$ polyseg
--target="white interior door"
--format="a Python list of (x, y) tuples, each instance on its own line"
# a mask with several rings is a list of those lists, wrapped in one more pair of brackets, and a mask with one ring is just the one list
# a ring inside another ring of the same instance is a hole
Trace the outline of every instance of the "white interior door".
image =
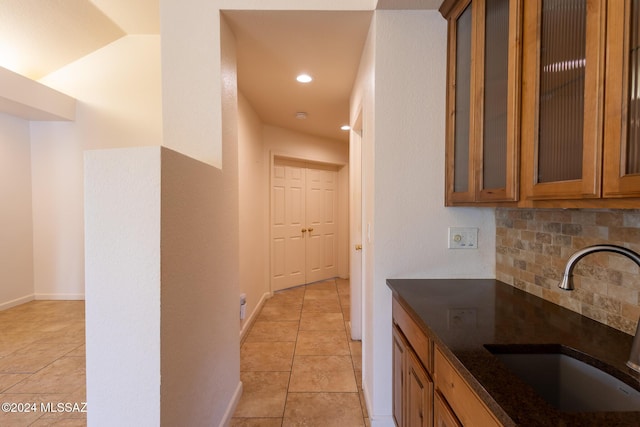
[(272, 171), (271, 184), (271, 289), (275, 291), (337, 276), (337, 168), (329, 166), (314, 165), (283, 159), (275, 159)]
[(318, 167), (306, 169), (307, 193), (306, 214), (307, 212), (306, 277), (307, 283), (335, 277), (337, 276), (337, 187), (337, 171), (330, 167), (321, 169)]
[(362, 293), (363, 250), (362, 214), (362, 120), (360, 111), (350, 136), (350, 234), (350, 305), (351, 339), (356, 340), (362, 340)]
[(271, 180), (272, 184), (271, 199), (271, 286), (274, 291), (299, 285), (305, 283), (305, 233), (301, 230), (306, 229), (305, 195), (306, 189), (306, 173), (305, 168), (292, 162), (282, 160), (274, 164)]

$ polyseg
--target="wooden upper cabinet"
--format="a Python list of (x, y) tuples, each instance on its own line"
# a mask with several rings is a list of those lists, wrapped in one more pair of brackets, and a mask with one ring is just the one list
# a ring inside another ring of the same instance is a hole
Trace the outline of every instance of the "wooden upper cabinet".
[(640, 197), (640, 27), (640, 0), (616, 0), (608, 2), (607, 21), (607, 53), (604, 151), (603, 197)]
[(445, 2), (441, 11), (448, 20), (447, 140), (446, 150), (447, 166), (446, 189), (446, 204), (451, 205), (478, 202), (518, 201), (519, 119), (520, 106), (521, 22), (522, 0), (463, 0), (455, 2)]
[(524, 12), (522, 99), (522, 155), (521, 160), (522, 176), (521, 197), (530, 200), (561, 199), (585, 199), (601, 197), (601, 189), (603, 132), (606, 2), (602, 0), (526, 0)]
[(457, 202), (469, 202), (474, 200), (473, 166), (471, 144), (473, 117), (471, 110), (473, 63), (472, 47), (473, 37), (473, 5), (471, 0), (458, 2), (448, 18), (448, 63), (446, 161), (447, 165), (446, 188), (447, 205)]

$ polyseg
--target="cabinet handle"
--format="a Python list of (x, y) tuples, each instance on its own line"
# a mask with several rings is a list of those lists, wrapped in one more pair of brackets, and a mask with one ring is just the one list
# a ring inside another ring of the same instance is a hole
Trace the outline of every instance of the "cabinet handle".
[(306, 233), (307, 231), (306, 227), (305, 229), (304, 227), (301, 231), (302, 233)]
[(308, 230), (310, 233), (313, 232), (314, 229), (313, 228), (309, 228)]

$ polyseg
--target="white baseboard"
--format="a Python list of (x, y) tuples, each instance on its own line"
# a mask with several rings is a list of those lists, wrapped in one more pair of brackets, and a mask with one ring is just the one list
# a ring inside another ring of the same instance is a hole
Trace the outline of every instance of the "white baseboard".
[(85, 300), (85, 294), (46, 294), (36, 293), (35, 296), (35, 300)]
[(241, 381), (240, 381), (237, 386), (231, 401), (218, 427), (227, 427), (229, 426), (234, 413), (242, 395), (243, 385)]
[(34, 300), (35, 299), (35, 295), (34, 294), (30, 294), (13, 300), (1, 303), (0, 304), (0, 311), (4, 310), (23, 304)]
[(370, 421), (371, 427), (395, 427), (395, 423), (392, 416), (385, 416), (381, 417), (377, 416), (378, 417), (372, 418), (370, 416)]
[(245, 321), (240, 332), (240, 339), (241, 345), (246, 338), (248, 332), (255, 321), (267, 299), (271, 298), (271, 292), (265, 292), (262, 296), (256, 307), (251, 314)]
[(386, 415), (378, 415), (374, 413), (370, 404), (371, 400), (368, 393), (368, 386), (367, 388), (363, 382), (363, 393), (366, 407), (371, 427), (395, 427), (395, 422), (394, 422), (392, 414)]

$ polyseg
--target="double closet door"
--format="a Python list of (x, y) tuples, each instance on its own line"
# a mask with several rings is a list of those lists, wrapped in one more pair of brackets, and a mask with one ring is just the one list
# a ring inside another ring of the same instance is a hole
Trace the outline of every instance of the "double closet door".
[(271, 290), (275, 291), (337, 276), (337, 183), (338, 175), (336, 166), (307, 163), (275, 158), (271, 176)]

